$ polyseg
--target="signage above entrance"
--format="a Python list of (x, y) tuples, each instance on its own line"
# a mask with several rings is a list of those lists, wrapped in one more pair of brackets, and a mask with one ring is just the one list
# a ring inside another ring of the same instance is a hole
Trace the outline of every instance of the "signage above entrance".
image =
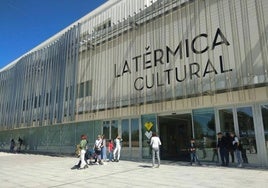
[[(181, 40), (178, 44), (176, 48), (172, 49), (172, 47), (167, 46), (163, 49), (151, 49), (150, 45), (145, 47), (145, 52), (130, 59), (124, 61), (122, 65), (114, 64), (114, 78), (118, 78), (135, 73), (139, 74), (143, 71), (157, 67), (167, 65), (171, 67), (163, 68), (161, 72), (155, 72), (150, 75), (144, 74), (146, 75), (135, 77), (133, 85), (136, 91), (141, 91), (145, 89), (145, 88), (150, 89), (154, 87), (159, 87), (172, 84), (173, 83), (178, 83), (182, 82), (186, 80), (199, 79), (206, 77), (211, 74), (220, 74), (232, 71), (232, 69), (224, 65), (223, 57), (220, 53), (218, 60), (214, 61), (215, 58), (205, 60), (206, 63), (202, 62), (192, 62), (187, 65), (186, 64), (182, 64), (178, 66), (171, 66), (172, 63), (174, 65), (176, 64), (171, 59), (174, 57), (179, 57), (180, 60), (185, 59), (191, 57), (191, 54), (202, 54), (210, 51), (214, 51), (216, 47), (224, 45), (227, 46), (231, 45), (219, 27), (217, 29), (214, 36), (209, 39), (209, 35), (206, 33), (202, 33), (189, 40), (190, 39)], [(212, 40), (211, 44), (208, 43)]]

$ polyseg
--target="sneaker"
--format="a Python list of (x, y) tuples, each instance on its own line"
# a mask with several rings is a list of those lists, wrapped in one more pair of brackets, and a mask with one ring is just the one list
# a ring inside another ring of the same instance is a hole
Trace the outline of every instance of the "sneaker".
[(239, 164), (238, 167), (241, 168), (242, 166), (242, 164)]
[(79, 170), (88, 168), (88, 165), (85, 165), (82, 169), (81, 167), (77, 169), (79, 169)]
[(80, 167), (78, 165), (74, 165), (71, 169), (73, 170), (74, 169), (78, 169)]

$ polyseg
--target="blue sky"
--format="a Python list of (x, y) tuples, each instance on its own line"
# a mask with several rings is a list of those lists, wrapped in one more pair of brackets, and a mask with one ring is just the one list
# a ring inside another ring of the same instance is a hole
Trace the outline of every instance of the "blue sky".
[(0, 69), (30, 50), (39, 44), (63, 29), (107, 1), (108, 0), (0, 0)]

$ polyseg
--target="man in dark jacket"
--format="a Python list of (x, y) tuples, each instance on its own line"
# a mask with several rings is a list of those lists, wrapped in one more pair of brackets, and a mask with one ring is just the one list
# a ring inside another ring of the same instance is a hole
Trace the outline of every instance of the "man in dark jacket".
[(217, 146), (219, 150), (220, 155), (222, 163), (221, 165), (223, 166), (227, 166), (229, 165), (229, 161), (228, 146), (228, 141), (225, 136), (222, 136), (224, 135), (220, 132), (217, 134), (218, 138), (218, 142)]

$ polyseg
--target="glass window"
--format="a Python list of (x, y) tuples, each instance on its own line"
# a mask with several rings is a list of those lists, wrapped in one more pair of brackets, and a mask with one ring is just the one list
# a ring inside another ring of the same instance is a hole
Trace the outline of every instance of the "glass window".
[(265, 139), (266, 147), (268, 150), (268, 105), (262, 105), (261, 107), (262, 115), (264, 129)]
[(37, 108), (38, 98), (39, 97), (35, 96), (34, 101), (34, 108)]
[(109, 121), (104, 121), (103, 124), (103, 134), (104, 134), (106, 138), (111, 139), (110, 136), (109, 132), (110, 134), (110, 125)]
[(86, 96), (91, 96), (92, 92), (92, 81), (90, 80), (91, 81), (87, 81), (86, 84)]
[(73, 86), (70, 86), (69, 95), (70, 95), (69, 100), (72, 100), (73, 98), (74, 93), (72, 92), (74, 92), (73, 89), (74, 89)]
[(157, 116), (155, 115), (142, 115), (141, 118), (141, 124), (142, 130), (141, 128), (142, 134), (142, 157), (145, 158), (149, 158), (151, 157), (151, 153), (150, 146), (148, 143), (150, 139), (151, 135), (153, 132), (157, 132)]
[(81, 84), (80, 82), (79, 93), (79, 98), (83, 98), (84, 94), (84, 82), (82, 82)]
[(215, 114), (214, 109), (210, 108), (206, 108), (208, 109), (203, 109), (193, 110), (194, 133), (194, 134), (198, 148), (199, 149), (198, 154), (200, 159), (211, 160), (213, 160), (209, 157), (212, 156), (213, 149), (215, 146), (216, 141), (215, 120)]
[(112, 120), (111, 123), (111, 139), (115, 139), (118, 135), (118, 121), (116, 120)]
[(139, 147), (139, 119), (131, 119), (131, 147)]
[(253, 117), (252, 108), (250, 107), (243, 107), (241, 108), (237, 108), (237, 114), (239, 130), (240, 139), (243, 145), (243, 148), (247, 150), (251, 154), (257, 153), (256, 141), (255, 136), (255, 132), (254, 128)]
[(68, 87), (66, 87), (65, 92), (65, 101), (69, 100), (68, 99)]
[(122, 123), (122, 137), (124, 145), (124, 147), (129, 147), (130, 143), (129, 145), (129, 120), (127, 119), (123, 119), (121, 123)]
[(232, 109), (221, 109), (220, 111), (219, 109), (219, 114), (220, 126), (221, 132), (227, 133), (228, 132), (234, 132), (234, 122), (233, 113)]

